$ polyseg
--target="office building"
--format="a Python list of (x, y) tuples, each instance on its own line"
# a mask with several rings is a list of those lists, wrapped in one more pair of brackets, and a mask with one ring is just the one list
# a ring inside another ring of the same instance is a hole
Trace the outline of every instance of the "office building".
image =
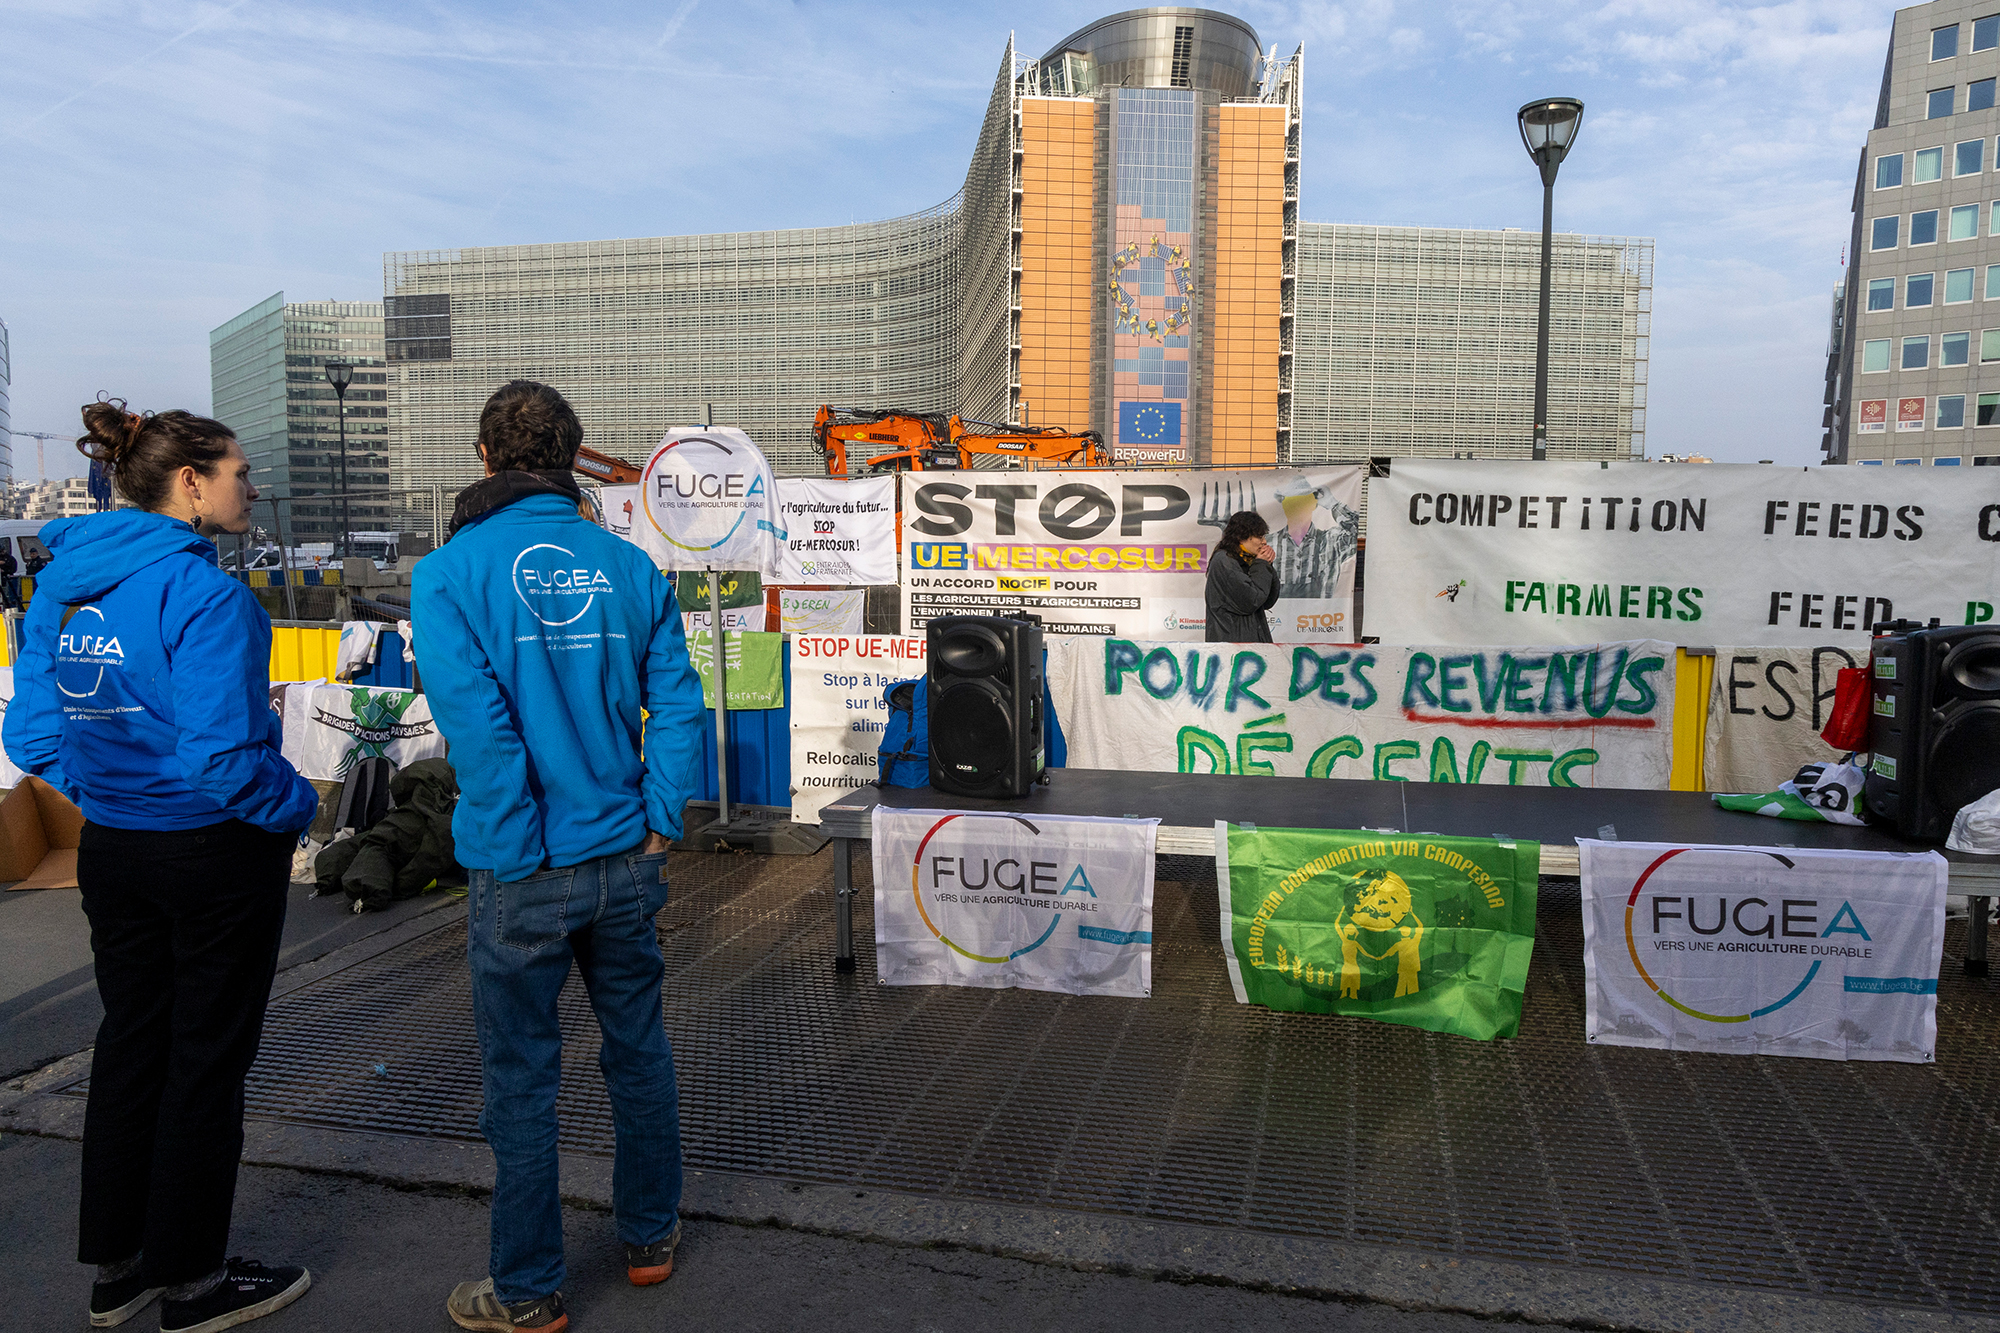
[(1948, 465), (2000, 464), (2000, 160), (2000, 113), (1994, 92), (2000, 76), (2000, 0), (1938, 0), (1896, 11), (1874, 121), (1858, 164), (1846, 280), (1835, 292), (1821, 444), (1828, 463)]
[[(711, 419), (745, 427), (783, 471), (821, 471), (808, 431), (819, 405), (958, 413), (970, 420), (1099, 431), (1122, 463), (1238, 466), (1462, 453), (1526, 456), (1530, 448), (1540, 234), (1307, 223), (1298, 219), (1305, 50), (1282, 57), (1241, 20), (1212, 10), (1155, 7), (1096, 20), (1032, 58), (1007, 41), (961, 189), (934, 209), (885, 222), (802, 230), (396, 253), (384, 257), (390, 458), (397, 485), (463, 487), (480, 472), (472, 447), (478, 410), (493, 388), (518, 375), (554, 383), (575, 403), (593, 446), (640, 462), (667, 426)], [(1653, 249), (1650, 240), (1562, 236), (1555, 245), (1550, 435), (1554, 457), (1642, 456)]]
[(29, 520), (48, 520), (86, 515), (98, 512), (96, 503), (89, 494), (87, 479), (82, 476), (42, 481), (19, 490), (20, 517)]
[(10, 397), (11, 369), (10, 335), (5, 321), (0, 319), (0, 483), (9, 482), (13, 475)]
[[(379, 530), (389, 523), (408, 522), (409, 497), (390, 495), (382, 304), (373, 302), (324, 301), (288, 303), (281, 291), (211, 331), (212, 411), (233, 428), (252, 465), (252, 479), (267, 499), (280, 500), (288, 542), (334, 542), (340, 530), (341, 506), (335, 496), (341, 490), (340, 401), (324, 375), (327, 362), (344, 361), (355, 367), (346, 397), (346, 483), (350, 524), (355, 531)], [(261, 499), (256, 523), (269, 529), (275, 520)]]

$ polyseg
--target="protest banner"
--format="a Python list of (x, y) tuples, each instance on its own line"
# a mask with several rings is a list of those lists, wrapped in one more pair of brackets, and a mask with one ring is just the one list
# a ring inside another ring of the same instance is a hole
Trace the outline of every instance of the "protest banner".
[(882, 692), (893, 683), (922, 677), (926, 670), (926, 640), (921, 636), (796, 636), (791, 641), (791, 736), (792, 820), (796, 823), (818, 825), (821, 808), (849, 790), (869, 784), (876, 779), (878, 751), (889, 714)]
[(1270, 525), (1280, 597), (1268, 614), (1275, 639), (1335, 641), (1353, 637), (1352, 602), (1362, 468), (1337, 466), (1253, 471), (1063, 472), (913, 474), (906, 484), (902, 598), (905, 632), (918, 633), (932, 617), (1026, 611), (1038, 616), (1049, 635), (1118, 636), (1156, 640), (1202, 639), (1207, 560), (1232, 512), (1258, 511)]
[(778, 581), (795, 584), (878, 585), (896, 583), (895, 524), (895, 477), (882, 476), (856, 479), (787, 477), (777, 480), (781, 525), (785, 531)]
[(427, 698), (413, 691), (330, 685), (292, 685), (284, 694), (282, 753), (308, 779), (342, 781), (356, 760), (384, 756), (401, 768), (419, 760), (446, 756), (446, 743), (434, 724)]
[(1918, 854), (1582, 841), (1580, 847), (1585, 938), (1586, 1041), (1669, 1050), (1919, 1062), (1932, 1061), (1936, 1043), (1936, 989), (1943, 943), (1947, 861), (1935, 851)]
[(785, 633), (819, 635), (860, 635), (865, 627), (866, 589), (806, 589), (784, 588), (778, 590), (780, 629)]
[[(767, 710), (785, 707), (782, 671), (782, 634), (775, 633), (724, 631), (727, 704), (728, 710)], [(715, 708), (712, 633), (704, 628), (689, 636), (689, 655), (702, 684), (704, 707)]]
[(1764, 793), (1793, 778), (1804, 764), (1833, 762), (1842, 756), (1820, 739), (1834, 696), (1836, 678), (1839, 668), (1866, 664), (1869, 656), (1865, 645), (1788, 648), (1717, 646), (1704, 741), (1704, 786), (1711, 792)]
[(639, 486), (640, 508), (632, 523), (634, 535), (650, 530), (642, 544), (664, 569), (751, 570), (768, 577), (777, 576), (786, 535), (778, 509), (774, 476), (762, 453), (742, 430), (731, 427), (690, 427), (669, 429), (643, 468)]
[(1577, 787), (1667, 788), (1671, 768), (1676, 658), (1670, 645), (1656, 640), (1550, 648), (1488, 648), (1480, 651), (1378, 646), (1160, 643), (1116, 639), (1050, 640), (1047, 679), (1073, 767)]
[(1116, 819), (1037, 815), (1031, 820), (1010, 813), (876, 808), (871, 816), (877, 973), (884, 985), (958, 985), (1142, 998), (1150, 995), (1156, 819)]
[(1539, 843), (1504, 840), (1318, 829), (1261, 829), (1218, 821), (1215, 826), (1221, 937), (1236, 1000), (1278, 1010), (1364, 1017), (1482, 1040), (1516, 1036), (1534, 939), (1540, 856)]
[[(762, 579), (753, 571), (718, 571), (712, 576), (719, 580), (723, 625), (726, 632), (761, 632), (767, 629), (767, 610)], [(676, 598), (683, 615), (684, 630), (690, 636), (712, 628), (710, 572), (684, 571), (676, 576)]]
[(2000, 582), (2000, 508), (1992, 489), (1938, 469), (1396, 459), (1389, 475), (1370, 479), (1367, 632), (1388, 644), (1566, 643), (1609, 633), (1642, 634), (1679, 645), (1865, 646), (1870, 625), (1899, 617), (1956, 624), (1991, 620)]

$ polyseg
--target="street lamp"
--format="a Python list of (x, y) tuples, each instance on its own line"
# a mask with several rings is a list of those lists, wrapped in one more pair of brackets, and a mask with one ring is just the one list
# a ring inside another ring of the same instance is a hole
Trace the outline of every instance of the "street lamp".
[(1553, 187), (1558, 171), (1579, 130), (1584, 103), (1574, 98), (1550, 98), (1529, 102), (1516, 113), (1524, 146), (1538, 167), (1544, 187), (1540, 295), (1532, 455), (1535, 460), (1547, 459), (1547, 396), (1550, 327)]
[[(340, 361), (329, 361), (324, 367), (326, 379), (336, 392), (338, 401), (341, 499), (342, 530), (341, 557), (345, 558), (351, 548), (345, 431), (344, 396), (352, 380), (353, 365)], [(1545, 242), (1544, 304), (1546, 308), (1546, 246)], [(1544, 337), (1546, 337), (1546, 312), (1544, 318)]]

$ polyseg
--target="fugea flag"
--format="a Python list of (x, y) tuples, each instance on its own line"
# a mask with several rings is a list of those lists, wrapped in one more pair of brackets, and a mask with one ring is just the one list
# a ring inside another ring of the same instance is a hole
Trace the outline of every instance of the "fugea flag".
[(1936, 990), (1943, 940), (1947, 863), (1941, 855), (1737, 846), (1695, 846), (1579, 840), (1586, 949), (1586, 1038), (1598, 1043), (1705, 1052), (1924, 1062), (1934, 1059)]
[(635, 537), (643, 520), (650, 530), (640, 542), (663, 568), (683, 570), (748, 570), (770, 578), (779, 575), (785, 531), (777, 502), (775, 478), (763, 454), (742, 430), (728, 427), (670, 429), (645, 465), (640, 485), (641, 513), (633, 519)]
[(878, 976), (884, 985), (946, 984), (1139, 998), (1150, 995), (1156, 821), (876, 807), (872, 833)]
[(1534, 939), (1540, 844), (1508, 840), (1314, 829), (1262, 829), (1218, 821), (1215, 827), (1222, 942), (1236, 999), (1278, 1010), (1365, 1017), (1483, 1040), (1517, 1035)]

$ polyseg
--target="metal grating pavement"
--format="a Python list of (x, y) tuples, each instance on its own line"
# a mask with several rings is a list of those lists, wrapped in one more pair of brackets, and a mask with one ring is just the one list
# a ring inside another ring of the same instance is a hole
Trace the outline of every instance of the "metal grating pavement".
[[(675, 855), (676, 897), (660, 918), (689, 1167), (1207, 1224), (1984, 1313), (2000, 1313), (2000, 985), (1966, 979), (1951, 961), (1940, 984), (1938, 1061), (1933, 1066), (1691, 1055), (1586, 1046), (1582, 1041), (1582, 940), (1575, 881), (1547, 881), (1520, 1039), (1486, 1044), (1364, 1021), (1273, 1013), (1235, 1005), (1220, 958), (1213, 863), (1164, 857), (1156, 895), (1155, 995), (1148, 1001), (874, 984), (865, 848), (856, 857), (859, 974), (840, 980), (831, 969), (831, 858)], [(304, 987), (273, 1003), (249, 1096), (250, 1115), (344, 1129), (477, 1140), (479, 1083), (459, 922)], [(610, 1153), (611, 1124), (588, 1006), (571, 978), (561, 1140), (570, 1151)]]

